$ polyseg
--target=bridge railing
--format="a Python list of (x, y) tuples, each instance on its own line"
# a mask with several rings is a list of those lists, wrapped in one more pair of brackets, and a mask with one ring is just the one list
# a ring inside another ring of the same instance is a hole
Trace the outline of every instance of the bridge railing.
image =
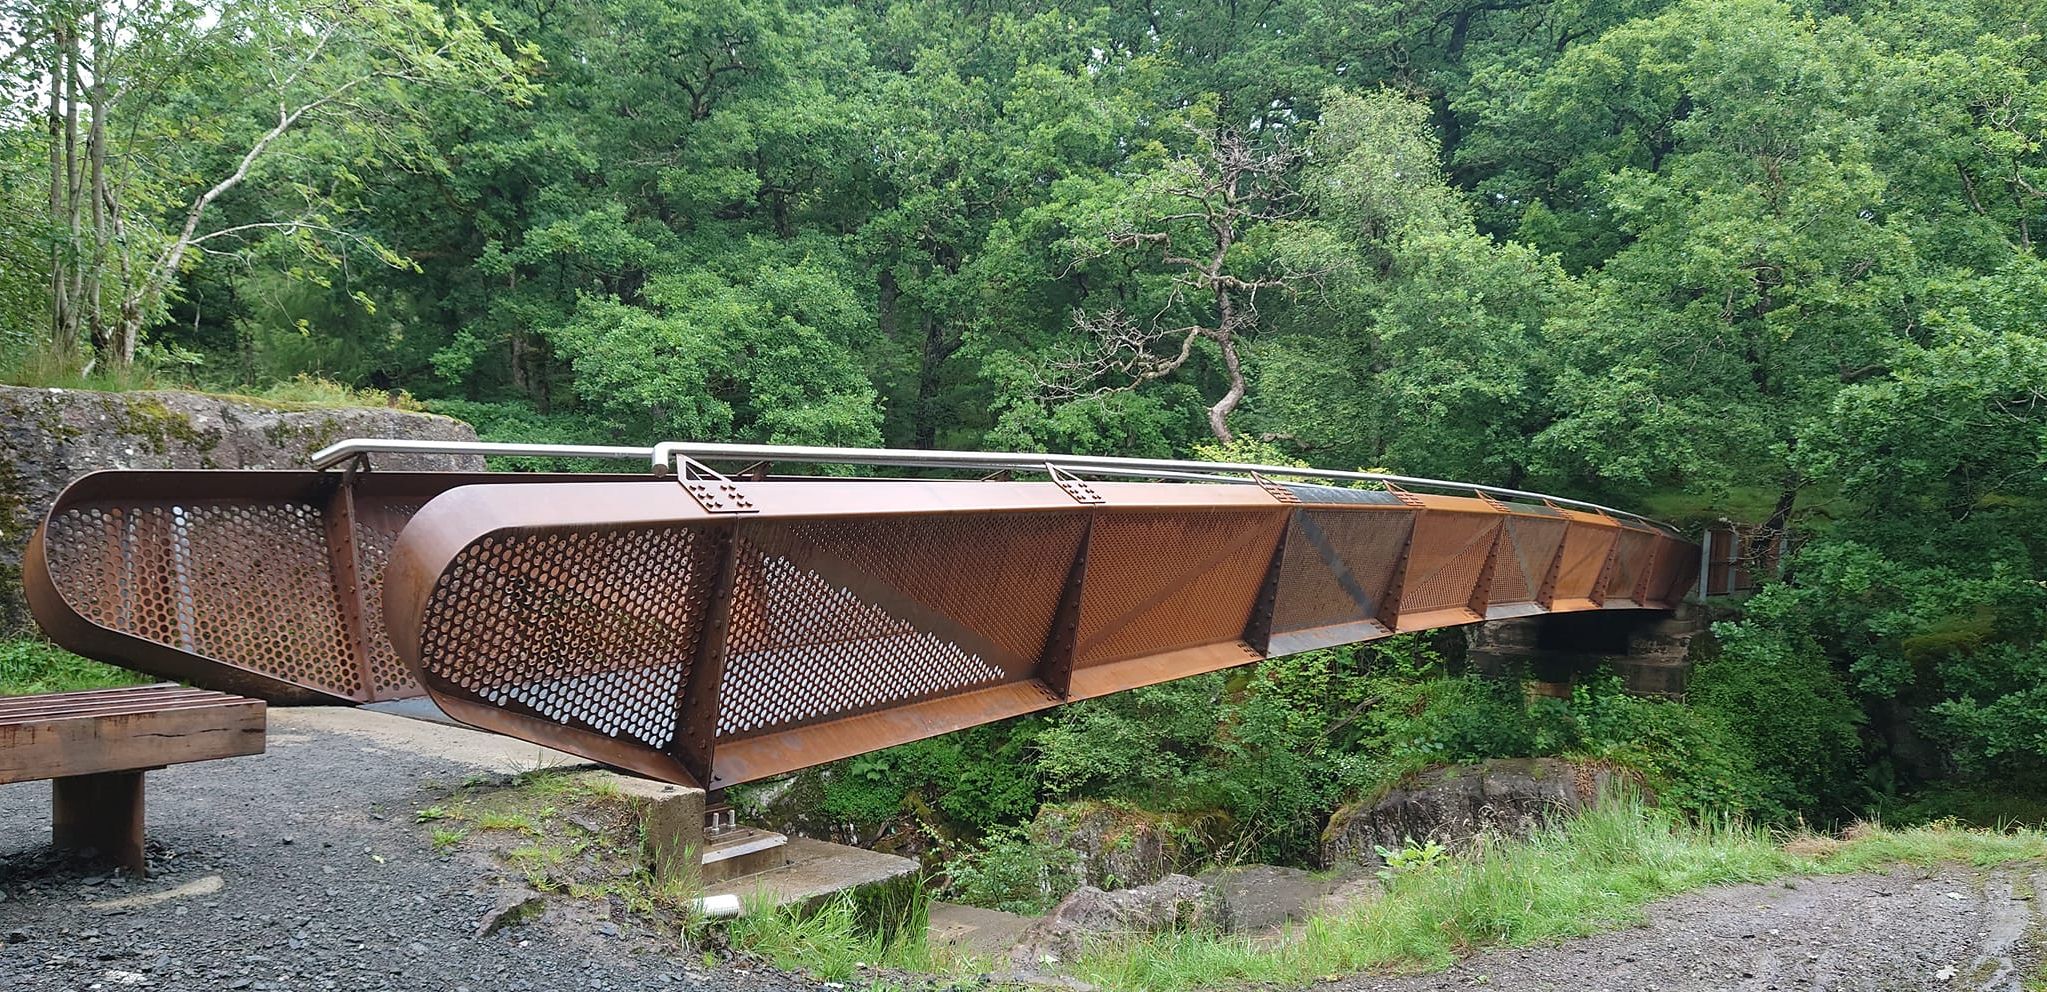
[[(770, 478), (766, 465), (726, 478), (688, 455), (668, 462), (674, 477), (360, 472), (109, 472), (84, 477), (63, 494), (31, 545), (24, 569), (33, 610), (53, 639), (81, 653), (193, 683), (288, 702), (364, 702), (425, 694), (456, 719), (673, 781), (720, 787), (1084, 698), (1287, 654), (1422, 629), (1549, 612), (1672, 608), (1697, 577), (1697, 550), (1665, 528), (1600, 508), (1469, 486), (1465, 496), (1415, 492), (1385, 477), (1331, 478), (1379, 488), (1275, 481), (1283, 467), (1232, 480), (1199, 463), (1037, 466), (1051, 481)], [(777, 449), (782, 464), (818, 461), (816, 449)], [(1101, 481), (1101, 474), (1168, 475), (1190, 481)], [(1031, 463), (939, 465), (1015, 474)]]

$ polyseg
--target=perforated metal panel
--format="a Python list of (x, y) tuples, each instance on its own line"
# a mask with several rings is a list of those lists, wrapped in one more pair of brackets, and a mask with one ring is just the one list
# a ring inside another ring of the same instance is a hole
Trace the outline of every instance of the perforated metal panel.
[(305, 502), (262, 503), (194, 501), (167, 506), (105, 503), (65, 507), (51, 517), (44, 537), (59, 592), (93, 623), (168, 647), (263, 670), (284, 681), (336, 696), (354, 698), (363, 695), (363, 683), (334, 610), (321, 507)]
[(1265, 510), (1253, 512), (1108, 513), (1098, 518), (1089, 543), (1089, 558), (1079, 626), (1078, 667), (1240, 640), (1285, 518)]
[(637, 477), (172, 472), (92, 475), (66, 491), (23, 561), (30, 606), (55, 640), (82, 653), (212, 688), (290, 702), (383, 700), (424, 692), (455, 719), (673, 781), (726, 785), (1089, 696), (1295, 651), (1499, 615), (1672, 603), (1696, 572), (1695, 549), (1674, 537), (1591, 514), (1476, 499), (1310, 486), (1090, 483), (1082, 494), (1055, 483), (806, 480), (733, 483), (730, 503), (708, 508), (677, 483)]
[(794, 727), (1028, 676), (1044, 648), (1061, 589), (1087, 523), (1079, 512), (977, 517), (860, 519), (740, 526), (729, 645), (717, 733), (721, 738)]
[(427, 684), (438, 691), (655, 749), (667, 749), (675, 739), (678, 697), (697, 651), (713, 582), (713, 554), (720, 537), (695, 526), (655, 526), (605, 531), (508, 532), (488, 535), (463, 550), (441, 575), (423, 613), (417, 662)]
[(1557, 565), (1552, 600), (1589, 600), (1594, 596), (1617, 537), (1618, 526), (1607, 521), (1582, 519), (1582, 515), (1574, 515), (1562, 544), (1561, 557)]
[(1504, 517), (1496, 514), (1425, 511), (1420, 517), (1406, 567), (1408, 577), (1402, 588), (1401, 613), (1424, 613), (1438, 610), (1467, 608)]
[(1274, 608), (1273, 627), (1275, 632), (1301, 631), (1348, 623), (1379, 622), (1387, 592), (1414, 525), (1414, 513), (1405, 509), (1363, 510), (1310, 510), (1299, 511), (1290, 522)]
[(408, 698), (420, 694), (419, 684), (411, 669), (396, 655), (386, 625), (382, 622), (384, 575), (390, 552), (405, 524), (420, 509), (418, 504), (400, 502), (381, 507), (359, 507), (354, 526), (354, 537), (358, 558), (358, 577), (371, 682), (371, 697), (377, 699)]
[(1568, 525), (1563, 519), (1514, 516), (1506, 520), (1488, 599), (1493, 606), (1536, 602), (1541, 592), (1544, 581), (1563, 540)]
[(1618, 547), (1606, 594), (1609, 598), (1633, 600), (1653, 564), (1652, 557), (1658, 537), (1654, 532), (1625, 526), (1618, 534)]

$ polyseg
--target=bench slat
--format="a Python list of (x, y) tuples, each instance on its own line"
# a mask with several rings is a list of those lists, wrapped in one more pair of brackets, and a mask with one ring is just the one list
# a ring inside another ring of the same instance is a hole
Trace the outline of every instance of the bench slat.
[(262, 701), (222, 695), (231, 702), (178, 708), (85, 716), (38, 717), (16, 722), (0, 722), (0, 784), (81, 775), (161, 767), (170, 764), (263, 753), (265, 746), (266, 713)]
[(126, 699), (118, 698), (72, 701), (52, 700), (35, 705), (22, 705), (0, 710), (0, 725), (45, 717), (57, 713), (89, 714), (133, 709), (137, 707), (205, 705), (231, 704), (239, 701), (239, 697), (194, 691), (184, 693), (153, 695), (146, 697)]
[(0, 727), (31, 723), (40, 723), (58, 720), (85, 719), (174, 710), (183, 710), (238, 705), (240, 700), (196, 699), (174, 699), (160, 702), (141, 702), (122, 704), (105, 703), (84, 707), (52, 707), (44, 711), (0, 717)]
[(90, 698), (114, 695), (130, 696), (169, 690), (208, 691), (212, 690), (196, 690), (175, 682), (160, 682), (146, 684), (24, 695), (0, 696), (0, 706), (9, 703), (58, 699)]
[(0, 718), (11, 712), (54, 704), (72, 704), (111, 700), (127, 701), (199, 694), (226, 700), (244, 698), (225, 693), (189, 687), (173, 683), (158, 683), (147, 685), (16, 696), (0, 696)]

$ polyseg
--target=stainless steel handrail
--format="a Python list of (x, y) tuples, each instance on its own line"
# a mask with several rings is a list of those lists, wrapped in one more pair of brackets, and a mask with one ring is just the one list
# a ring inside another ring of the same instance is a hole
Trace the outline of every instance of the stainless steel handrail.
[(1676, 528), (1640, 514), (1586, 501), (1488, 485), (1390, 474), (1262, 464), (1039, 453), (680, 442), (663, 442), (650, 447), (376, 439), (348, 439), (328, 446), (310, 456), (314, 468), (323, 470), (369, 453), (438, 454), (616, 459), (646, 459), (657, 474), (671, 473), (678, 455), (700, 461), (771, 461), (899, 467), (1044, 472), (1048, 466), (1096, 475), (1249, 484), (1248, 475), (1378, 483), (1404, 487), (1486, 495), (1554, 504), (1634, 520), (1676, 534)]

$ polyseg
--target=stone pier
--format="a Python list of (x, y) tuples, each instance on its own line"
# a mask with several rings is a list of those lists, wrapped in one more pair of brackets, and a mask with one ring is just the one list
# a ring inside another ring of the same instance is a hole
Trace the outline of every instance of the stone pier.
[(1673, 613), (1626, 611), (1561, 614), (1489, 622), (1467, 628), (1467, 660), (1474, 670), (1495, 677), (1525, 679), (1536, 694), (1569, 697), (1572, 685), (1606, 668), (1620, 675), (1628, 692), (1638, 695), (1683, 698), (1692, 664), (1694, 639), (1707, 634), (1711, 617), (1696, 603), (1684, 603)]

